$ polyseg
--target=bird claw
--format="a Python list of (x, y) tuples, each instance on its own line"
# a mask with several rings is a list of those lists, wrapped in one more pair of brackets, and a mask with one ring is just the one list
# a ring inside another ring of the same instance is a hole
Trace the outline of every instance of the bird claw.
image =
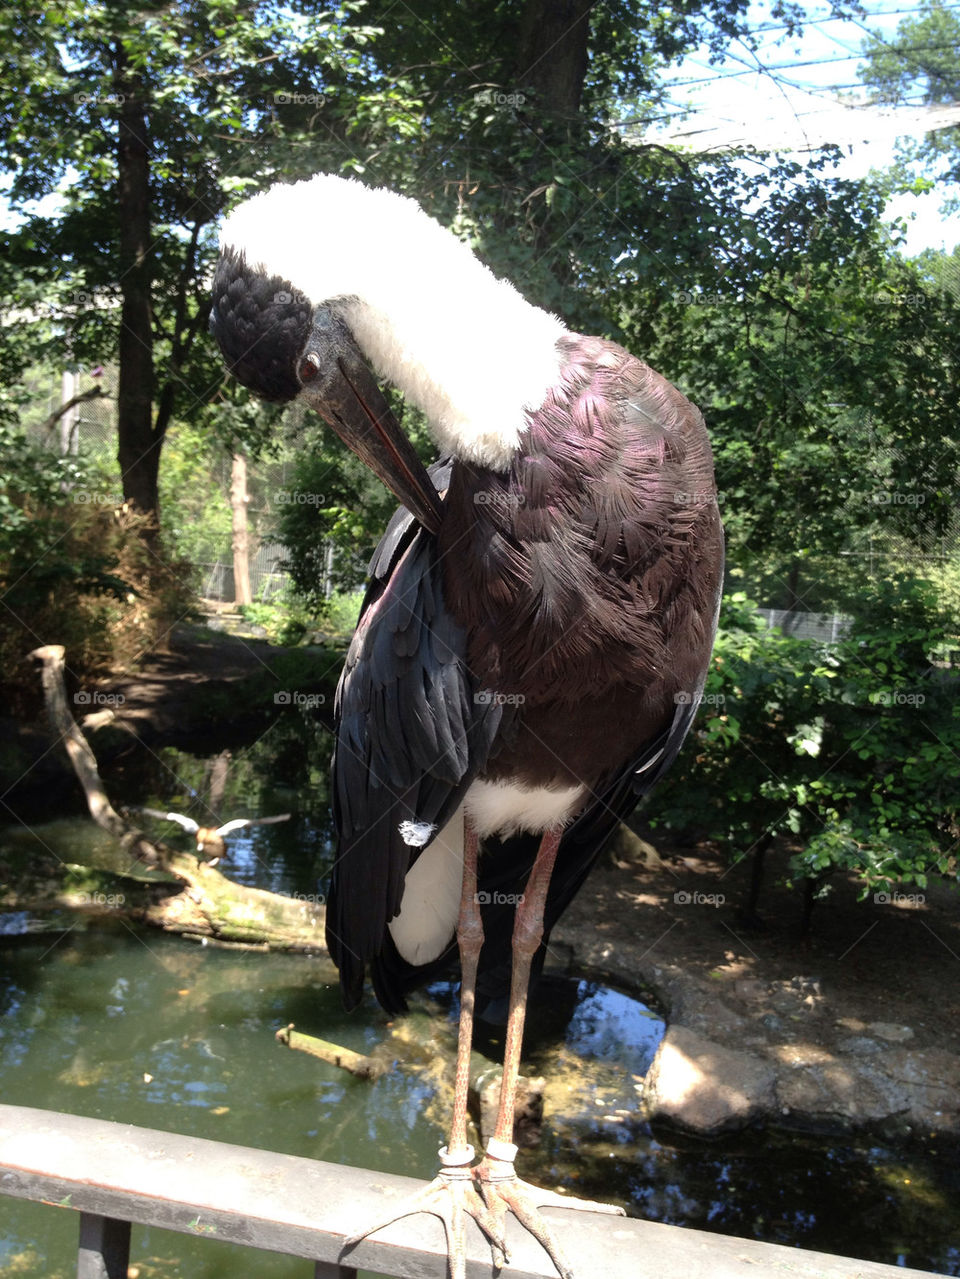
[(444, 1167), (430, 1184), (407, 1200), (400, 1210), (345, 1240), (344, 1250), (350, 1249), (366, 1237), (403, 1218), (421, 1212), (426, 1212), (438, 1217), (443, 1224), (447, 1246), (450, 1279), (465, 1279), (466, 1257), (466, 1220), (468, 1216), (474, 1219), (489, 1241), (495, 1268), (500, 1269), (509, 1261), (502, 1230), (502, 1223), (490, 1211), (473, 1183), (472, 1170), (468, 1167)]
[(562, 1279), (574, 1279), (574, 1274), (554, 1233), (539, 1211), (543, 1207), (553, 1207), (625, 1216), (624, 1209), (615, 1205), (564, 1196), (520, 1180), (516, 1175), (512, 1161), (496, 1158), (488, 1154), (472, 1172), (479, 1185), (483, 1199), (502, 1233), (505, 1214), (509, 1210), (540, 1243), (548, 1254)]
[[(447, 1246), (449, 1279), (465, 1279), (466, 1259), (466, 1219), (471, 1216), (489, 1241), (494, 1268), (499, 1271), (510, 1261), (505, 1240), (505, 1220), (507, 1211), (511, 1212), (545, 1249), (562, 1279), (576, 1279), (553, 1232), (540, 1212), (541, 1208), (552, 1207), (625, 1216), (620, 1206), (564, 1196), (520, 1180), (516, 1175), (513, 1161), (488, 1154), (472, 1169), (467, 1162), (454, 1165), (446, 1164), (432, 1182), (407, 1200), (401, 1208), (344, 1241), (343, 1251), (347, 1251), (372, 1234), (410, 1215), (426, 1212), (438, 1217), (443, 1224)], [(516, 1147), (504, 1147), (505, 1154), (514, 1151)]]

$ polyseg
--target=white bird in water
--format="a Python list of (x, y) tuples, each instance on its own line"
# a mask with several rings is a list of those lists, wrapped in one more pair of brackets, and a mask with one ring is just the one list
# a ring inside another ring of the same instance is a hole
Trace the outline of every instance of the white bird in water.
[[(215, 828), (201, 826), (193, 819), (185, 815), (173, 812), (164, 812), (150, 808), (142, 807), (131, 810), (162, 820), (170, 821), (180, 826), (189, 833), (196, 836), (197, 853), (210, 859), (208, 865), (215, 866), (226, 853), (225, 837), (229, 834), (248, 827), (278, 823), (289, 819), (291, 814), (287, 813), (279, 815), (256, 818), (243, 818), (233, 819)], [(208, 857), (212, 851), (214, 857)]]

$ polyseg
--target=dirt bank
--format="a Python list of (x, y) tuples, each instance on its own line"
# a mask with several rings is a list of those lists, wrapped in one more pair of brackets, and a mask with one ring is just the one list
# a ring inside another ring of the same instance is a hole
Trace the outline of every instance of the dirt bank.
[(737, 913), (747, 889), (748, 866), (729, 869), (703, 849), (690, 853), (674, 850), (658, 864), (598, 866), (553, 935), (557, 957), (647, 991), (668, 1018), (668, 1033), (646, 1082), (645, 1095), (651, 1116), (708, 1135), (756, 1123), (827, 1132), (867, 1129), (894, 1135), (912, 1131), (960, 1133), (960, 898), (952, 886), (932, 883), (920, 897), (857, 899), (853, 884), (841, 880), (814, 913), (810, 937), (800, 938), (800, 894), (782, 887), (786, 866), (774, 856), (761, 906), (763, 928), (745, 930)]

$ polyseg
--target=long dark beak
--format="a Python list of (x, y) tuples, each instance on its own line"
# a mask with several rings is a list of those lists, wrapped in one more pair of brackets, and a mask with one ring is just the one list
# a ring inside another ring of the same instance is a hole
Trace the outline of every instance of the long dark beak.
[(298, 397), (314, 409), (428, 531), (437, 533), (442, 517), (442, 506), (425, 468), (395, 418), (344, 321), (325, 306), (316, 311), (313, 327), (297, 372), (302, 388)]

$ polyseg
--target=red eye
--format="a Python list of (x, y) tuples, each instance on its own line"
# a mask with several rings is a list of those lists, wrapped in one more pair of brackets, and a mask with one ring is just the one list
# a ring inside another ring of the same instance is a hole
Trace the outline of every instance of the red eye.
[(302, 360), (299, 369), (299, 376), (301, 383), (306, 383), (312, 381), (316, 376), (319, 370), (320, 362), (319, 358), (315, 353), (311, 352)]

